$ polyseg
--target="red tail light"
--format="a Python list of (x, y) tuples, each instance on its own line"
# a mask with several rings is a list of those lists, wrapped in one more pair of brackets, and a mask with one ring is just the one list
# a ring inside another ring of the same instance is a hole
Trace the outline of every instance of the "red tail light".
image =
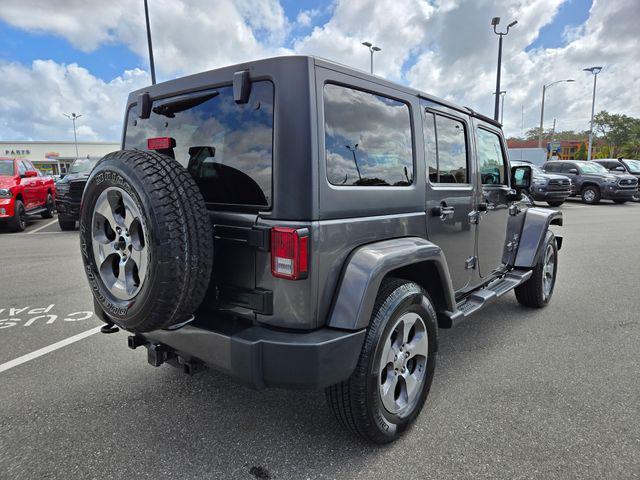
[(276, 277), (295, 280), (307, 277), (308, 269), (308, 240), (309, 238), (307, 229), (298, 229), (282, 227), (274, 227), (271, 231), (271, 266), (272, 274)]
[(147, 150), (161, 150), (173, 148), (177, 145), (176, 144), (175, 140), (171, 137), (158, 137), (154, 138), (147, 138)]

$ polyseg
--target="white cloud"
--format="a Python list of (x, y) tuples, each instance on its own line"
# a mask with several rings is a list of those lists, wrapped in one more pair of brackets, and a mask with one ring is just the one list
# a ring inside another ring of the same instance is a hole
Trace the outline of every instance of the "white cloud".
[(106, 82), (93, 76), (85, 69), (75, 64), (61, 65), (54, 62), (37, 60), (30, 67), (14, 63), (0, 63), (0, 137), (7, 139), (52, 140), (73, 139), (72, 123), (62, 114), (72, 112), (80, 113), (84, 116), (77, 121), (78, 139), (87, 141), (103, 139), (116, 140), (120, 138), (123, 114), (128, 93), (149, 83), (148, 73), (138, 69), (127, 71), (110, 82)]
[[(598, 63), (606, 66), (599, 77), (596, 109), (640, 116), (640, 65), (638, 58), (640, 11), (636, 0), (594, 0), (587, 23), (564, 30), (564, 47), (525, 50), (538, 36), (542, 27), (552, 21), (564, 0), (337, 0), (326, 8), (332, 18), (298, 38), (290, 38), (297, 26), (312, 26), (318, 15), (314, 10), (299, 11), (295, 19), (287, 19), (278, 0), (151, 0), (150, 5), (156, 65), (161, 79), (292, 51), (325, 57), (364, 70), (369, 70), (369, 54), (361, 42), (367, 40), (383, 48), (374, 57), (376, 73), (492, 115), (497, 39), (489, 25), (491, 16), (501, 16), (503, 25), (512, 19), (520, 21), (504, 40), (502, 88), (508, 91), (505, 104), (505, 129), (508, 134), (520, 134), (521, 109), (524, 105), (525, 129), (537, 125), (542, 85), (563, 78), (575, 78), (576, 83), (555, 85), (548, 92), (545, 114), (547, 126), (557, 117), (559, 129), (586, 129), (590, 111), (592, 78), (581, 69)], [(111, 82), (101, 81), (76, 65), (59, 65), (52, 62), (36, 62), (29, 67), (0, 63), (1, 135), (19, 137), (43, 135), (50, 138), (68, 133), (69, 126), (56, 116), (63, 110), (84, 109), (90, 130), (82, 130), (89, 137), (118, 139), (121, 126), (122, 107), (126, 93), (148, 81), (141, 71), (125, 72)], [(142, 2), (138, 0), (2, 0), (0, 19), (20, 28), (63, 36), (79, 49), (90, 52), (102, 44), (119, 43), (127, 46), (146, 62), (147, 55)], [(105, 102), (111, 103), (111, 113), (105, 115)]]

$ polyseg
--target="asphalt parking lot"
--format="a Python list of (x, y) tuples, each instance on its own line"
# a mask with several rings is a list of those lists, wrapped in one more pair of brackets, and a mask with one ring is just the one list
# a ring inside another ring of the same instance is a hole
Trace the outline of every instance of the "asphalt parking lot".
[[(384, 447), (370, 446), (344, 432), (332, 418), (321, 392), (250, 390), (213, 371), (189, 377), (166, 365), (155, 369), (147, 364), (145, 349), (128, 350), (125, 332), (112, 335), (94, 334), (100, 323), (91, 313), (92, 302), (79, 257), (77, 232), (60, 232), (54, 220), (34, 220), (23, 234), (0, 233), (0, 407), (0, 479), (71, 478), (299, 479), (600, 478), (622, 479), (640, 477), (640, 204), (588, 206), (570, 201), (561, 208), (565, 213), (564, 244), (560, 254), (558, 281), (552, 303), (544, 310), (521, 309), (510, 293), (453, 330), (441, 331), (439, 363), (430, 397), (414, 428), (397, 443)], [(86, 332), (81, 339), (32, 359), (34, 352)]]

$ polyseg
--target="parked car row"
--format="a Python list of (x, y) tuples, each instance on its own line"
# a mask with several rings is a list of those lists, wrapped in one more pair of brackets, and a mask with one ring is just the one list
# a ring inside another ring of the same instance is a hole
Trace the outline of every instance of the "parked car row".
[(58, 193), (55, 203), (56, 209), (58, 213), (58, 222), (61, 230), (65, 231), (70, 230), (74, 230), (79, 217), (80, 205), (83, 193), (89, 174), (99, 159), (97, 158), (78, 158), (73, 162), (68, 173), (61, 178), (56, 184)]
[(640, 202), (639, 184), (640, 178), (640, 160), (622, 159), (600, 159), (588, 162), (563, 160), (548, 161), (541, 167), (525, 162), (513, 161), (511, 165), (530, 165), (532, 169), (532, 180), (530, 188), (523, 193), (533, 201), (545, 202), (549, 205), (555, 207), (562, 205), (567, 198), (579, 196), (585, 204), (596, 204), (603, 200), (611, 200), (616, 203), (621, 204), (631, 201)]

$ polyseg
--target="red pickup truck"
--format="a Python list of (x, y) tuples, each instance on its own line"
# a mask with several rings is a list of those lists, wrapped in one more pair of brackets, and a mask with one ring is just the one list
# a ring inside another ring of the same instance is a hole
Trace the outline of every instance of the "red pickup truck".
[(52, 218), (54, 209), (54, 201), (56, 193), (54, 178), (42, 176), (33, 166), (30, 161), (23, 159), (0, 158), (0, 222), (6, 222), (15, 231), (23, 231), (26, 227), (27, 215), (39, 214), (44, 218)]

